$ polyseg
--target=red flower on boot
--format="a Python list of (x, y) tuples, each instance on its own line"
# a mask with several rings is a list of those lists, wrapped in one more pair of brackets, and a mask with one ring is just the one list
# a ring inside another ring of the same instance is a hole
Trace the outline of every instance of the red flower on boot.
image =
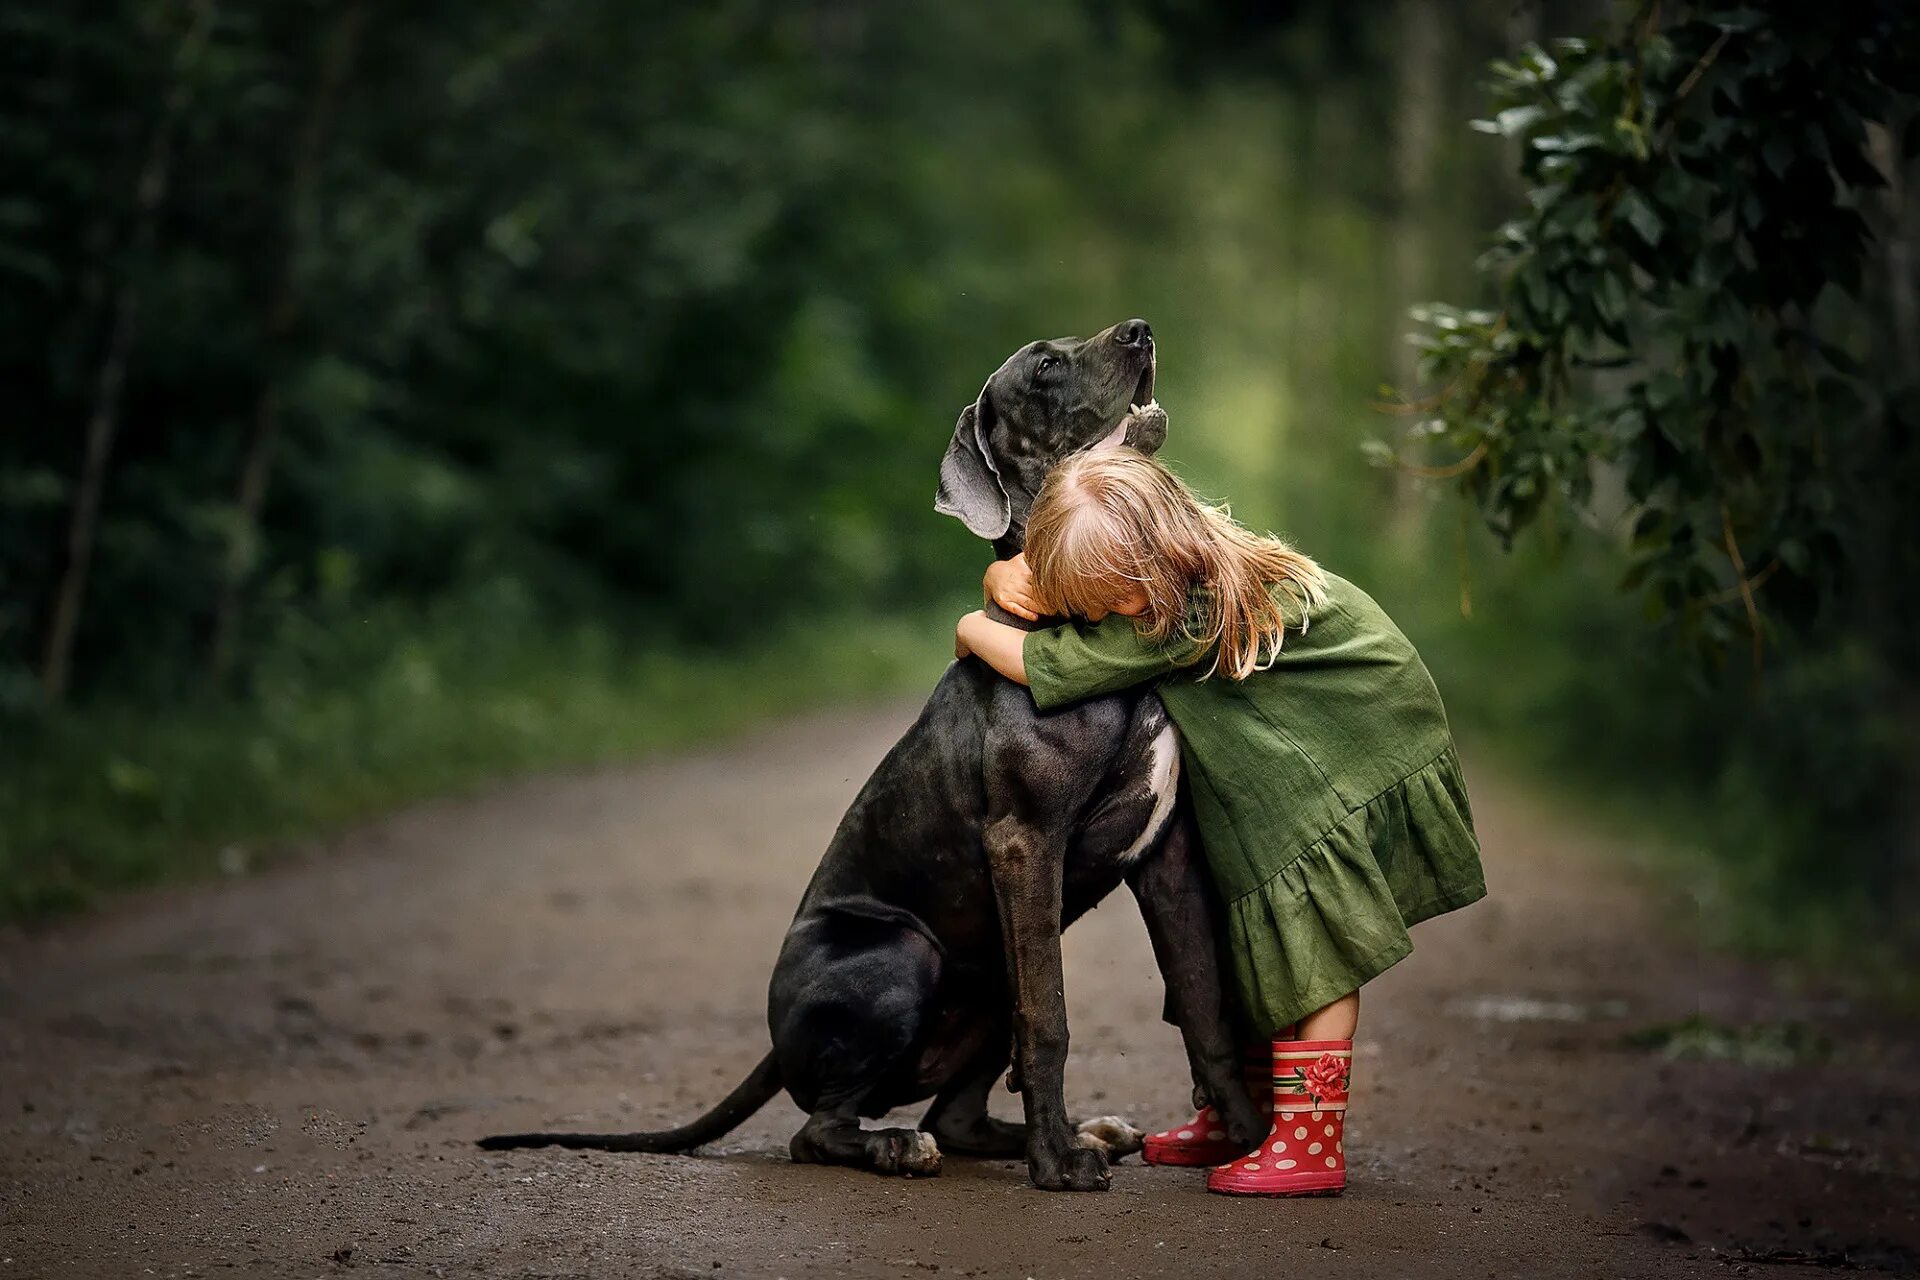
[(1324, 1055), (1316, 1062), (1301, 1070), (1302, 1092), (1317, 1100), (1344, 1098), (1347, 1094), (1349, 1066), (1345, 1060), (1335, 1054), (1329, 1053)]

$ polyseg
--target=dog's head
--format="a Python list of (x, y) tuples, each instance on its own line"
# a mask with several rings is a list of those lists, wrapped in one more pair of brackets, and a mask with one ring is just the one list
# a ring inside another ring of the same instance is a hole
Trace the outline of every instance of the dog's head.
[(1033, 342), (1015, 352), (987, 381), (975, 402), (962, 411), (941, 467), (935, 510), (959, 518), (977, 536), (995, 541), (1004, 555), (1023, 545), (1027, 513), (1050, 467), (1079, 450), (1125, 444), (1151, 454), (1164, 443), (1166, 418), (1154, 402), (1155, 346), (1148, 323), (1132, 318), (1085, 339), (1067, 338)]

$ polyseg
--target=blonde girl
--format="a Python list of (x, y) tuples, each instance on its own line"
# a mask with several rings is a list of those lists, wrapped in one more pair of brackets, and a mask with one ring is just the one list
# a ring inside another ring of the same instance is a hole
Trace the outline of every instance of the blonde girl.
[(1071, 457), (1051, 471), (1030, 513), (1024, 555), (996, 564), (985, 580), (989, 598), (1030, 621), (1046, 610), (1074, 621), (1030, 632), (972, 612), (958, 622), (955, 648), (1029, 688), (1039, 710), (1153, 681), (1182, 741), (1183, 782), (1226, 913), (1224, 927), (1234, 983), (1254, 1044), (1259, 1102), (1271, 1105), (1272, 1132), (1251, 1152), (1230, 1143), (1213, 1107), (1146, 1142), (1149, 1163), (1211, 1166), (1210, 1190), (1245, 1195), (1336, 1194), (1345, 1188), (1344, 1124), (1360, 986), (1410, 953), (1409, 926), (1484, 897), (1485, 887), (1466, 791), (1438, 691), (1411, 644), (1369, 596), (1279, 540), (1255, 534), (1202, 501), (1158, 461), (1126, 448)]

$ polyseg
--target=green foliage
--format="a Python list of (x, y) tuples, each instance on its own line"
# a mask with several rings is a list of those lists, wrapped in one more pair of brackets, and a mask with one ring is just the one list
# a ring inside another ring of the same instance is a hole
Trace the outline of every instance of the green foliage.
[[(1506, 546), (1528, 530), (1592, 529), (1662, 640), (1631, 669), (1606, 656), (1585, 697), (1563, 688), (1546, 701), (1551, 719), (1584, 705), (1594, 720), (1567, 736), (1590, 772), (1687, 805), (1681, 828), (1700, 832), (1721, 854), (1733, 901), (1758, 911), (1775, 937), (1807, 933), (1792, 918), (1897, 919), (1914, 884), (1915, 665), (1920, 618), (1907, 587), (1920, 565), (1908, 503), (1920, 480), (1915, 313), (1920, 281), (1909, 247), (1920, 221), (1912, 196), (1915, 93), (1920, 92), (1920, 11), (1901, 5), (1813, 6), (1645, 5), (1611, 38), (1555, 41), (1494, 65), (1493, 113), (1475, 125), (1516, 149), (1527, 209), (1502, 227), (1479, 267), (1498, 295), (1493, 306), (1418, 308), (1423, 374), (1439, 391), (1418, 404), (1417, 444)], [(1632, 622), (1606, 603), (1607, 584), (1569, 568), (1544, 611), (1581, 662), (1635, 648)]]
[[(1304, 19), (1247, 19), (1279, 61), (1229, 77), (1198, 74), (1223, 41), (1157, 6), (896, 3), (637, 5), (605, 0), (381, 4), (365, 0), (108, 0), (79, 11), (0, 0), (0, 162), (14, 178), (0, 207), (0, 363), (13, 397), (0, 440), (0, 880), (12, 912), (213, 864), (220, 844), (259, 845), (492, 774), (642, 749), (793, 699), (885, 686), (886, 664), (862, 657), (777, 691), (767, 644), (835, 617), (897, 630), (978, 577), (984, 548), (930, 508), (936, 468), (958, 410), (1017, 342), (1148, 316), (1167, 355), (1160, 392), (1177, 416), (1173, 455), (1204, 482), (1221, 475), (1249, 515), (1286, 521), (1324, 551), (1369, 526), (1375, 496), (1346, 460), (1356, 409), (1400, 301), (1381, 280), (1371, 204), (1385, 177), (1366, 141), (1384, 111), (1370, 79), (1391, 46), (1326, 5)], [(80, 620), (72, 694), (59, 704), (42, 691), (45, 646), (114, 320), (126, 303), (136, 315)], [(144, 235), (142, 173), (177, 107), (169, 178)], [(242, 481), (265, 440), (264, 498), (249, 506)], [(181, 52), (201, 13), (212, 17), (204, 50)]]
[(1670, 1060), (1698, 1060), (1732, 1062), (1744, 1066), (1779, 1070), (1823, 1062), (1832, 1056), (1832, 1042), (1802, 1023), (1788, 1022), (1730, 1025), (1697, 1015), (1679, 1022), (1646, 1028), (1624, 1037), (1628, 1047), (1656, 1052)]
[[(0, 0), (0, 367), (11, 393), (0, 463), (0, 912), (21, 913), (218, 862), (416, 796), (518, 770), (646, 751), (804, 700), (926, 682), (955, 591), (978, 579), (981, 546), (929, 509), (934, 471), (956, 413), (1015, 342), (1146, 315), (1160, 337), (1173, 462), (1253, 523), (1279, 528), (1383, 599), (1429, 656), (1455, 718), (1485, 750), (1609, 792), (1670, 842), (1716, 850), (1728, 915), (1774, 940), (1898, 885), (1912, 701), (1908, 539), (1888, 498), (1913, 481), (1898, 336), (1886, 203), (1826, 129), (1887, 99), (1900, 45), (1769, 14), (1736, 31), (1682, 95), (1721, 32), (1700, 8), (1618, 39), (1514, 60), (1497, 105), (1540, 199), (1495, 248), (1485, 310), (1433, 311), (1431, 370), (1448, 386), (1417, 437), (1459, 476), (1516, 554), (1472, 569), (1473, 620), (1459, 617), (1458, 530), (1352, 462), (1407, 301), (1475, 293), (1459, 244), (1502, 215), (1498, 152), (1466, 128), (1434, 129), (1422, 156), (1395, 134), (1421, 68), (1433, 119), (1465, 120), (1473, 69), (1503, 47), (1510, 5), (1486, 0), (1416, 49), (1388, 6), (1313, 4), (1244, 12), (1194, 0), (1068, 5), (903, 3), (636, 5), (614, 1), (106, 0), (80, 10)], [(136, 313), (66, 705), (42, 693), (43, 651), (115, 315)], [(1644, 623), (1613, 590), (1624, 548), (1658, 609), (1712, 651), (1750, 644), (1748, 614), (1721, 537), (1723, 499), (1769, 645), (1765, 680), (1713, 679), (1638, 642)], [(143, 235), (141, 184), (170, 104), (178, 106), (169, 182)], [(1809, 308), (1803, 264), (1853, 254), (1860, 288), (1840, 266)], [(875, 632), (878, 653), (837, 643), (826, 618)], [(242, 480), (265, 439), (265, 497), (250, 506)], [(1733, 254), (1723, 291), (1685, 274)], [(182, 56), (198, 13), (212, 16), (205, 49)]]
[(1462, 620), (1450, 580), (1383, 585), (1381, 599), (1422, 649), (1472, 757), (1532, 781), (1569, 825), (1595, 825), (1641, 869), (1680, 888), (1699, 911), (1684, 923), (1703, 943), (1792, 960), (1886, 995), (1913, 997), (1911, 951), (1920, 938), (1899, 903), (1913, 881), (1900, 824), (1912, 724), (1880, 663), (1854, 638), (1776, 658), (1757, 687), (1744, 678), (1703, 684), (1696, 668), (1649, 632), (1636, 600), (1618, 591), (1618, 543), (1559, 531), (1556, 541), (1523, 538), (1507, 555), (1477, 554), (1471, 572), (1472, 620)]
[[(197, 1), (119, 2), (84, 17), (0, 2), (10, 75), (0, 94), (0, 149), (17, 182), (0, 208), (0, 358), (23, 430), (0, 432), (0, 662), (10, 706), (30, 702), (53, 597), (70, 564), (63, 543), (109, 332), (123, 302), (138, 316), (82, 618), (77, 666), (82, 697), (239, 692), (281, 614), (332, 596), (425, 603), (501, 577), (517, 581), (562, 621), (617, 614), (632, 628), (686, 639), (745, 609), (764, 622), (824, 594), (923, 600), (972, 549), (957, 528), (928, 516), (933, 470), (956, 413), (1015, 339), (1119, 319), (1118, 289), (1079, 283), (1124, 217), (1159, 212), (1128, 193), (1136, 160), (1164, 138), (1121, 131), (1150, 117), (1151, 49), (1135, 26), (1002, 3), (995, 14), (925, 4), (638, 6), (606, 0), (524, 4), (217, 3), (205, 57), (176, 65)], [(139, 176), (171, 92), (189, 87), (158, 222), (143, 242)], [(241, 480), (269, 405), (276, 415), (263, 505), (249, 510)], [(236, 681), (208, 676), (223, 600), (238, 595)]]
[(506, 583), (423, 616), (395, 606), (340, 619), (291, 615), (272, 644), (273, 660), (255, 675), (256, 705), (221, 703), (166, 709), (124, 704), (91, 708), (16, 728), (0, 750), (0, 920), (40, 917), (81, 907), (106, 890), (257, 866), (288, 845), (369, 813), (516, 774), (632, 759), (727, 734), (758, 719), (829, 703), (925, 689), (950, 657), (950, 626), (960, 601), (882, 622), (819, 618), (714, 650), (636, 652), (604, 628), (587, 625), (556, 631), (537, 616), (530, 596)]
[(1505, 225), (1481, 265), (1500, 282), (1499, 309), (1422, 308), (1424, 375), (1442, 388), (1419, 432), (1466, 458), (1456, 483), (1508, 542), (1559, 499), (1631, 526), (1628, 584), (1643, 593), (1650, 617), (1674, 623), (1710, 659), (1739, 642), (1760, 653), (1764, 627), (1799, 633), (1852, 620), (1862, 602), (1911, 569), (1895, 490), (1915, 473), (1911, 334), (1891, 324), (1889, 291), (1916, 287), (1881, 270), (1886, 244), (1873, 233), (1886, 181), (1869, 154), (1868, 127), (1899, 129), (1920, 83), (1920, 23), (1910, 6), (1863, 5), (1829, 10), (1685, 5), (1662, 27), (1651, 9), (1611, 41), (1562, 40), (1494, 65), (1493, 116), (1475, 125), (1518, 144), (1529, 211)]

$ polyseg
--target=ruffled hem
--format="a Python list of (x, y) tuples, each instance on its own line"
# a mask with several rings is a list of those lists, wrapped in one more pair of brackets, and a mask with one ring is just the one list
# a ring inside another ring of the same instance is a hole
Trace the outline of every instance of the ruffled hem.
[(1353, 991), (1410, 953), (1409, 926), (1480, 899), (1486, 891), (1467, 795), (1454, 749), (1450, 746), (1428, 763), (1351, 813), (1260, 885), (1227, 905), (1227, 924), (1237, 983), (1247, 1015), (1266, 1032), (1286, 1026)]

